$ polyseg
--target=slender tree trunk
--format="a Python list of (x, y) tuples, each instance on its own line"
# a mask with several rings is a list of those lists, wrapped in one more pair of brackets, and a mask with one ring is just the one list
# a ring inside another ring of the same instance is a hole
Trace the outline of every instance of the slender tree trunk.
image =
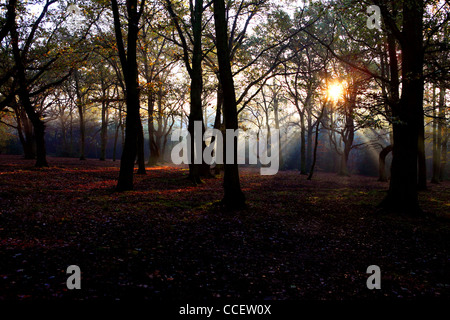
[(325, 101), (323, 105), (320, 113), (318, 119), (317, 117), (316, 128), (315, 137), (314, 148), (313, 157), (311, 166), (307, 180), (312, 180), (313, 175), (317, 158), (317, 152), (319, 137), (319, 132), (320, 124), (322, 120), (326, 106), (327, 102)]
[(300, 138), (301, 142), (300, 151), (300, 174), (305, 175), (307, 174), (306, 163), (306, 133), (305, 122), (305, 118), (304, 109), (303, 112), (300, 112), (300, 125), (301, 129)]
[(448, 127), (444, 125), (443, 132), (444, 137), (442, 142), (441, 161), (441, 165), (439, 173), (439, 181), (444, 181), (447, 163), (448, 141), (449, 134), (448, 133)]
[(437, 118), (436, 105), (436, 88), (434, 85), (433, 88), (432, 104), (433, 110), (433, 137), (432, 141), (433, 147), (433, 157), (432, 174), (431, 183), (439, 183), (440, 160), (440, 152), (441, 150), (439, 142), (438, 135), (440, 136), (441, 132), (438, 132), (438, 127), (439, 119)]
[(446, 168), (447, 160), (447, 155), (448, 133), (448, 125), (447, 127), (446, 113), (445, 96), (446, 90), (445, 83), (443, 80), (440, 85), (439, 105), (438, 140), (438, 144), (437, 148), (439, 149), (440, 166), (439, 171), (439, 181), (443, 181)]
[(137, 142), (137, 155), (138, 167), (137, 174), (145, 175), (146, 173), (145, 165), (144, 144), (144, 132), (141, 119), (139, 115), (138, 117), (137, 122), (138, 131)]
[(148, 107), (148, 123), (149, 143), (149, 147), (150, 153), (149, 157), (148, 164), (152, 166), (156, 165), (160, 157), (160, 152), (157, 144), (155, 138), (154, 115), (154, 96), (153, 98), (154, 93), (151, 91), (148, 95), (147, 99)]
[(107, 105), (106, 100), (102, 102), (101, 129), (100, 134), (101, 146), (100, 159), (98, 160), (105, 161), (106, 159), (106, 149), (108, 133), (108, 120)]
[(312, 116), (310, 111), (308, 111), (307, 116), (307, 121), (308, 125), (307, 132), (307, 140), (306, 159), (306, 168), (310, 168), (312, 163), (312, 156), (313, 144), (312, 139), (313, 135), (313, 131)]
[(77, 106), (79, 118), (80, 140), (80, 160), (86, 160), (85, 155), (85, 121), (84, 117), (85, 113), (85, 109), (84, 105), (83, 96), (81, 92), (79, 77), (79, 73), (76, 69), (74, 73), (76, 91), (77, 101)]
[(420, 120), (422, 124), (420, 125), (419, 125), (418, 148), (418, 186), (417, 184), (418, 190), (426, 190), (427, 188), (427, 175), (426, 164), (425, 141), (425, 135), (424, 118), (424, 114), (422, 110)]
[(16, 21), (15, 23), (16, 17), (15, 7), (7, 12), (12, 15), (13, 24), (11, 28), (11, 41), (19, 88), (18, 94), (20, 102), (33, 126), (36, 144), (36, 160), (35, 167), (48, 167), (48, 163), (46, 158), (45, 135), (45, 123), (40, 119), (40, 115), (36, 111), (31, 102), (27, 85), (27, 81), (23, 62), (23, 58), (20, 53), (18, 35)]
[[(223, 110), (224, 118), (225, 128), (236, 130), (238, 127), (236, 97), (231, 67), (228, 43), (226, 12), (224, 0), (214, 0), (214, 16), (216, 36), (216, 43), (220, 76), (224, 98)], [(227, 209), (239, 209), (245, 207), (245, 196), (241, 190), (239, 176), (239, 170), (237, 162), (237, 139), (233, 140), (234, 158), (233, 164), (225, 163), (224, 168), (224, 197), (222, 202)], [(224, 148), (224, 159), (226, 159), (227, 148)], [(225, 146), (227, 145), (225, 140)]]
[(284, 165), (282, 149), (283, 145), (281, 138), (280, 128), (279, 117), (279, 102), (278, 97), (275, 97), (273, 102), (274, 114), (275, 127), (280, 135), (280, 141), (278, 149), (279, 155), (279, 166), (280, 170), (283, 170), (284, 169)]

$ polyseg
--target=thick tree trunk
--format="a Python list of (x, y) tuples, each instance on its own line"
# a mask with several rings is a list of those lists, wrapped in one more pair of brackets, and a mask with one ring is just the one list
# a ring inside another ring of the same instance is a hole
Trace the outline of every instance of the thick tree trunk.
[(305, 116), (304, 111), (300, 113), (300, 125), (301, 129), (300, 136), (301, 143), (300, 148), (300, 174), (305, 175), (307, 174), (306, 163), (306, 135), (305, 120)]
[(349, 148), (345, 147), (341, 155), (339, 171), (338, 170), (338, 175), (343, 176), (350, 176), (350, 174), (348, 168), (348, 161), (350, 150)]
[[(236, 130), (238, 126), (236, 97), (230, 61), (227, 30), (226, 12), (224, 0), (214, 0), (214, 16), (216, 36), (216, 43), (220, 76), (224, 98), (223, 110), (224, 118), (225, 128)], [(245, 197), (240, 187), (239, 172), (237, 161), (237, 141), (235, 138), (233, 142), (234, 156), (234, 160), (232, 164), (224, 163), (224, 197), (221, 201), (227, 209), (239, 209), (245, 207)], [(224, 148), (224, 159), (226, 159), (226, 148)], [(224, 145), (227, 145), (226, 140)]]
[(116, 161), (117, 148), (117, 144), (119, 135), (119, 131), (121, 130), (122, 124), (122, 103), (119, 103), (119, 110), (118, 119), (115, 132), (114, 138), (113, 157), (113, 161)]
[(393, 148), (392, 145), (390, 145), (382, 149), (379, 155), (379, 176), (378, 181), (384, 182), (388, 181), (386, 173), (386, 167), (385, 169), (386, 163), (386, 159), (387, 155), (391, 152)]
[[(195, 183), (201, 183), (201, 177), (211, 177), (210, 166), (204, 162), (202, 154), (198, 155), (201, 159), (201, 163), (197, 164), (194, 161), (194, 124), (197, 120), (201, 122), (202, 129), (201, 133), (203, 138), (205, 128), (203, 119), (202, 106), (203, 78), (202, 63), (202, 30), (203, 0), (196, 0), (195, 2), (193, 30), (193, 36), (194, 42), (192, 58), (192, 67), (190, 75), (191, 79), (191, 89), (190, 94), (191, 106), (189, 118), (188, 129), (191, 137), (190, 160), (191, 160), (189, 178)], [(202, 143), (201, 148), (202, 153), (206, 146), (205, 142), (201, 139)]]

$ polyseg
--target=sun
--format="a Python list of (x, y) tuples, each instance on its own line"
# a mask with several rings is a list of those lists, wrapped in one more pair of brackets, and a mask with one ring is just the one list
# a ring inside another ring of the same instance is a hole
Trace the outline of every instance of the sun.
[(328, 98), (333, 101), (336, 102), (343, 97), (344, 91), (344, 87), (342, 83), (338, 82), (333, 82), (328, 86), (327, 93)]

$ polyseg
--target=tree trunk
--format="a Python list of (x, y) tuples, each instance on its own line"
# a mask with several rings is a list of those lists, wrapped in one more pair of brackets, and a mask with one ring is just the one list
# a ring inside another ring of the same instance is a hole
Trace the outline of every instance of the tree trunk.
[[(221, 118), (222, 112), (221, 112), (223, 105), (223, 98), (224, 100), (223, 94), (222, 87), (220, 83), (220, 78), (219, 74), (217, 74), (218, 80), (217, 97), (216, 108), (216, 112), (215, 119), (213, 127), (214, 129), (221, 130), (222, 126), (222, 122)], [(224, 169), (223, 164), (220, 164), (216, 163), (214, 168), (214, 172), (217, 176)], [(211, 143), (215, 143), (215, 137), (213, 136), (211, 140)]]
[(106, 151), (108, 132), (108, 120), (107, 105), (106, 101), (103, 101), (102, 103), (101, 128), (100, 134), (101, 146), (100, 159), (98, 160), (105, 161), (106, 159)]
[(283, 147), (282, 149), (283, 144), (282, 143), (280, 130), (279, 117), (279, 102), (278, 97), (275, 96), (274, 99), (273, 103), (274, 115), (275, 127), (280, 135), (280, 141), (278, 149), (279, 155), (279, 169), (282, 170), (284, 169), (284, 164), (282, 151)]
[(432, 174), (431, 183), (439, 183), (440, 160), (440, 152), (441, 150), (439, 142), (438, 135), (440, 136), (441, 132), (438, 132), (438, 127), (439, 119), (437, 118), (436, 105), (436, 88), (434, 85), (433, 88), (432, 104), (433, 110), (433, 125), (432, 152)]
[(137, 57), (136, 49), (139, 26), (139, 20), (140, 16), (137, 11), (137, 0), (131, 0), (127, 1), (128, 23), (127, 52), (125, 52), (122, 35), (119, 11), (117, 3), (117, 0), (111, 0), (114, 18), (114, 26), (121, 65), (124, 76), (126, 91), (126, 103), (127, 109), (125, 135), (125, 140), (121, 158), (120, 169), (116, 190), (119, 191), (133, 190), (133, 178), (135, 161), (137, 154), (137, 145), (139, 130), (137, 125), (139, 120), (139, 97), (138, 84)]
[(122, 124), (122, 105), (123, 104), (119, 103), (119, 110), (118, 119), (116, 127), (114, 139), (113, 156), (113, 161), (116, 161), (117, 145), (119, 133), (120, 128), (121, 130)]
[(16, 115), (17, 123), (17, 128), (20, 140), (23, 148), (24, 154), (24, 159), (36, 159), (35, 141), (32, 124), (28, 118), (25, 111), (23, 107), (22, 107), (16, 102), (14, 102), (14, 110)]
[(423, 109), (423, 90), (424, 86), (423, 73), (423, 38), (422, 34), (423, 26), (423, 0), (404, 0), (403, 4), (402, 61), (402, 95), (398, 104), (392, 104), (392, 114), (394, 119), (393, 126), (394, 142), (390, 184), (388, 194), (381, 204), (382, 207), (411, 215), (418, 215), (422, 214), (418, 201), (417, 180), (418, 173), (417, 168), (418, 141), (422, 117)]
[(378, 181), (384, 182), (388, 181), (386, 173), (385, 162), (386, 164), (386, 159), (387, 155), (391, 152), (393, 148), (392, 145), (390, 145), (382, 149), (379, 155), (379, 177)]
[(85, 155), (85, 123), (84, 114), (85, 116), (84, 105), (83, 96), (81, 92), (79, 77), (79, 73), (78, 70), (75, 70), (74, 75), (77, 100), (77, 106), (79, 117), (80, 140), (80, 160), (86, 160)]
[[(210, 166), (203, 161), (203, 155), (199, 155), (202, 160), (199, 164), (194, 163), (194, 154), (193, 150), (194, 146), (194, 123), (197, 121), (201, 121), (202, 129), (202, 138), (205, 131), (202, 109), (203, 76), (202, 71), (202, 62), (203, 58), (202, 47), (202, 24), (203, 4), (203, 0), (196, 0), (195, 2), (193, 30), (193, 36), (194, 42), (192, 58), (192, 67), (190, 75), (191, 79), (191, 89), (190, 93), (191, 107), (189, 118), (188, 129), (191, 137), (190, 160), (191, 160), (189, 178), (196, 183), (201, 183), (201, 177), (211, 177)], [(205, 142), (201, 139), (202, 143), (201, 148), (201, 153), (206, 147)]]
[(306, 137), (305, 118), (304, 109), (303, 112), (300, 112), (300, 120), (301, 134), (300, 138), (301, 142), (300, 151), (300, 174), (305, 175), (307, 174), (306, 163)]
[(424, 114), (422, 110), (420, 118), (421, 124), (420, 126), (419, 124), (418, 146), (418, 186), (417, 184), (418, 190), (426, 190), (427, 188), (427, 177), (426, 164), (425, 141), (425, 135), (424, 118)]
[(147, 101), (148, 103), (148, 123), (149, 143), (149, 147), (150, 153), (149, 157), (148, 164), (152, 166), (156, 165), (160, 157), (160, 153), (155, 139), (154, 114), (154, 101), (153, 92), (151, 91), (148, 95)]
[(25, 68), (23, 62), (23, 58), (20, 53), (17, 29), (15, 7), (11, 11), (13, 24), (11, 28), (11, 41), (18, 83), (19, 87), (18, 94), (20, 101), (27, 115), (33, 126), (36, 145), (36, 160), (35, 167), (48, 167), (46, 156), (45, 139), (45, 123), (40, 119), (40, 115), (36, 111), (31, 102), (28, 89), (28, 85), (25, 72)]
[(308, 111), (307, 121), (308, 125), (307, 132), (307, 141), (306, 160), (306, 168), (310, 168), (312, 163), (312, 159), (313, 141), (312, 143), (313, 129), (312, 118), (311, 111)]
[(138, 167), (137, 174), (145, 175), (146, 173), (145, 165), (144, 144), (144, 133), (141, 118), (140, 120), (140, 115), (138, 115), (137, 124), (138, 129), (137, 144), (137, 155)]
[[(214, 15), (217, 53), (218, 59), (220, 76), (224, 99), (223, 109), (225, 128), (236, 130), (238, 127), (236, 96), (231, 68), (228, 44), (226, 13), (224, 0), (214, 0)], [(224, 168), (224, 197), (221, 201), (225, 207), (232, 210), (245, 207), (245, 197), (240, 187), (239, 172), (237, 161), (237, 139), (234, 139), (233, 147), (234, 151), (234, 159), (233, 164), (225, 163)], [(224, 148), (224, 159), (226, 159), (226, 148)], [(224, 145), (227, 145), (226, 140)]]
[(311, 166), (309, 174), (307, 178), (307, 180), (312, 180), (312, 179), (314, 172), (317, 156), (317, 152), (319, 136), (319, 132), (320, 124), (322, 120), (326, 106), (327, 102), (324, 102), (320, 113), (318, 118), (317, 119), (316, 126), (315, 141), (314, 146), (313, 157)]
[(340, 164), (338, 175), (343, 176), (350, 176), (348, 168), (348, 159), (350, 150), (345, 147), (341, 155)]
[(441, 151), (439, 156), (440, 160), (439, 177), (439, 181), (443, 181), (447, 162), (447, 154), (448, 134), (448, 130), (446, 118), (445, 94), (446, 92), (445, 82), (443, 80), (440, 85), (439, 106), (438, 144), (437, 148)]

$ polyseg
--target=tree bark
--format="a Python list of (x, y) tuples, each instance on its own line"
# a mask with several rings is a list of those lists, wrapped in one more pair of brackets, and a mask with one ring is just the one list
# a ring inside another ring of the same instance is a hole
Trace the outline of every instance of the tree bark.
[(424, 115), (423, 110), (421, 113), (420, 120), (422, 124), (420, 126), (419, 124), (418, 147), (418, 186), (417, 184), (418, 190), (426, 190), (427, 188), (427, 175), (426, 164), (425, 141), (425, 134), (424, 119)]
[(119, 191), (133, 190), (133, 178), (135, 161), (137, 154), (137, 145), (139, 130), (137, 124), (139, 120), (139, 99), (138, 82), (137, 59), (137, 39), (139, 28), (140, 13), (137, 12), (137, 0), (131, 0), (127, 1), (128, 23), (127, 52), (125, 50), (122, 36), (120, 18), (117, 0), (111, 0), (114, 19), (114, 27), (121, 65), (124, 76), (126, 90), (126, 103), (127, 111), (126, 118), (125, 139), (121, 158), (120, 169), (116, 190)]
[[(223, 103), (223, 98), (224, 100), (222, 88), (220, 81), (220, 77), (218, 73), (217, 75), (218, 79), (217, 97), (216, 108), (216, 112), (215, 119), (213, 127), (214, 129), (221, 130), (222, 126), (222, 119), (221, 119)], [(217, 176), (221, 171), (223, 171), (223, 164), (220, 164), (216, 163), (214, 168), (214, 172)], [(215, 143), (215, 137), (213, 136), (211, 140), (211, 143)], [(224, 134), (224, 132), (221, 133)]]
[(139, 115), (138, 117), (137, 122), (138, 131), (137, 144), (137, 157), (138, 167), (137, 174), (145, 175), (146, 173), (145, 165), (144, 144), (144, 132), (141, 119)]
[[(275, 127), (280, 135), (280, 141), (278, 149), (279, 155), (279, 168), (281, 171), (284, 170), (284, 163), (282, 149), (283, 144), (281, 140), (280, 126), (279, 117), (279, 101), (277, 96), (275, 96), (273, 101), (274, 117)], [(276, 91), (274, 94), (277, 95)]]
[(391, 152), (393, 148), (392, 145), (389, 145), (382, 149), (379, 155), (379, 176), (378, 181), (384, 182), (388, 181), (386, 173), (386, 167), (385, 169), (386, 159), (387, 155)]
[(76, 105), (77, 103), (77, 107), (79, 118), (80, 140), (80, 160), (86, 160), (85, 155), (85, 121), (84, 117), (85, 113), (83, 94), (81, 92), (79, 76), (79, 74), (78, 70), (75, 70), (74, 75), (77, 100)]
[(104, 89), (103, 92), (103, 97), (102, 106), (101, 113), (102, 111), (101, 118), (101, 127), (100, 136), (101, 144), (100, 161), (105, 161), (106, 159), (106, 149), (108, 137), (108, 104), (105, 100), (107, 97)]
[[(223, 111), (225, 128), (236, 130), (238, 126), (236, 96), (231, 68), (228, 44), (227, 24), (226, 17), (226, 12), (224, 0), (214, 0), (214, 15), (216, 38), (216, 43), (220, 76), (224, 98)], [(224, 195), (222, 202), (225, 207), (231, 210), (245, 208), (245, 196), (241, 190), (239, 176), (239, 171), (237, 161), (237, 141), (235, 138), (233, 142), (234, 156), (234, 160), (232, 164), (224, 163)], [(226, 160), (226, 148), (224, 148), (224, 157)], [(225, 146), (227, 145), (225, 140)]]
[(311, 111), (307, 111), (307, 121), (308, 125), (307, 132), (307, 141), (306, 160), (306, 168), (310, 168), (312, 164), (313, 144), (312, 140), (313, 134), (313, 128)]
[(315, 138), (313, 155), (311, 167), (308, 175), (307, 180), (312, 180), (316, 163), (317, 157), (317, 152), (319, 136), (319, 132), (320, 124), (322, 120), (326, 106), (327, 102), (324, 102), (323, 107), (322, 105), (321, 111), (318, 118), (317, 117), (316, 127)]
[(307, 174), (306, 163), (306, 137), (305, 118), (304, 109), (300, 114), (300, 123), (301, 131), (300, 135), (301, 140), (300, 153), (300, 174), (305, 175)]
[(417, 168), (418, 141), (421, 123), (421, 115), (423, 111), (423, 64), (424, 60), (423, 49), (423, 23), (422, 19), (424, 7), (423, 0), (404, 0), (403, 7), (402, 58), (402, 95), (398, 104), (392, 104), (394, 144), (393, 149), (393, 157), (391, 169), (391, 179), (388, 194), (381, 204), (384, 208), (411, 215), (422, 215), (418, 202), (417, 179), (418, 175)]
[(147, 100), (148, 106), (148, 123), (149, 143), (149, 147), (150, 153), (149, 157), (148, 164), (152, 166), (156, 165), (160, 157), (160, 153), (155, 139), (154, 114), (154, 101), (153, 92), (149, 92)]
[(437, 116), (436, 107), (436, 87), (433, 85), (432, 105), (433, 109), (433, 125), (432, 152), (432, 174), (431, 183), (439, 183), (440, 163), (440, 153), (441, 149), (440, 147), (438, 135), (440, 136), (441, 132), (438, 132), (438, 126), (439, 120)]
[(445, 83), (443, 80), (440, 85), (439, 106), (438, 142), (437, 140), (438, 145), (437, 147), (440, 151), (438, 157), (440, 158), (439, 177), (439, 181), (443, 181), (447, 162), (447, 155), (448, 133), (448, 129), (447, 125), (446, 116), (445, 96), (446, 90)]
[(14, 22), (11, 27), (11, 42), (13, 50), (13, 54), (19, 88), (18, 93), (19, 99), (29, 119), (33, 125), (36, 145), (36, 160), (35, 167), (48, 167), (48, 163), (46, 158), (45, 135), (45, 123), (40, 119), (40, 115), (36, 111), (32, 104), (28, 89), (28, 85), (25, 72), (25, 68), (23, 61), (24, 57), (22, 57), (20, 53), (18, 35), (16, 22), (16, 16), (15, 7), (13, 7), (10, 13)]

